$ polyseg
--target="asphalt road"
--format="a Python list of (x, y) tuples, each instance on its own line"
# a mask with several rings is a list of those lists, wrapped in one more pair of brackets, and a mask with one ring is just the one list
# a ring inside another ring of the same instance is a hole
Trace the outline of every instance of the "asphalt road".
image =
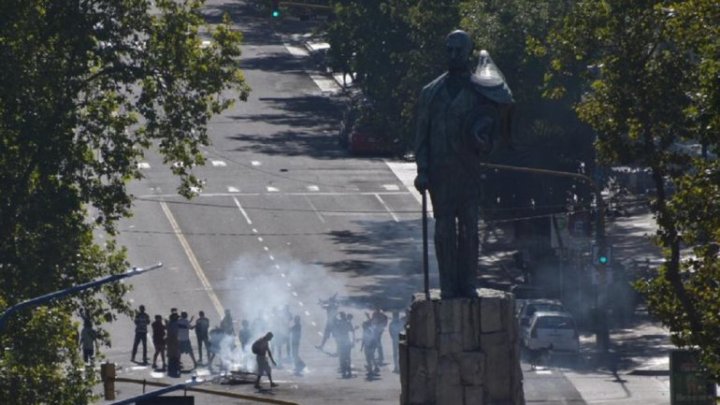
[[(195, 172), (207, 182), (191, 202), (176, 195), (177, 181), (157, 156), (149, 153), (143, 167), (147, 178), (130, 186), (136, 198), (133, 217), (121, 223), (119, 241), (128, 248), (129, 261), (137, 267), (162, 261), (165, 268), (127, 281), (135, 287), (130, 296), (135, 305), (145, 304), (150, 315), (168, 315), (171, 306), (194, 315), (204, 309), (213, 326), (219, 323), (223, 308), (231, 309), (238, 329), (239, 322), (287, 305), (292, 313), (301, 316), (303, 327), (301, 353), (308, 369), (299, 377), (286, 368), (273, 371), (279, 387), (259, 394), (308, 404), (397, 404), (400, 390), (398, 374), (392, 373), (392, 364), (385, 365), (378, 379), (367, 379), (362, 368), (363, 360), (357, 346), (353, 352), (355, 378), (340, 379), (332, 341), (323, 353), (313, 347), (320, 341), (326, 316), (317, 301), (338, 293), (343, 310), (353, 314), (357, 326), (376, 305), (387, 311), (404, 309), (412, 293), (422, 289), (420, 205), (382, 158), (352, 157), (338, 147), (335, 139), (343, 101), (341, 96), (324, 91), (326, 85), (312, 80), (317, 74), (286, 27), (271, 27), (267, 18), (256, 18), (245, 2), (208, 2), (206, 13), (211, 21), (226, 10), (244, 33), (243, 66), (246, 78), (253, 90), (247, 103), (240, 102), (211, 122), (209, 130), (213, 145), (203, 151), (209, 163)], [(172, 381), (144, 366), (129, 362), (134, 328), (130, 319), (121, 317), (110, 326), (114, 345), (105, 354), (121, 367), (119, 376)], [(577, 391), (559, 371), (528, 375), (525, 396), (533, 402), (582, 402)], [(220, 388), (248, 394), (257, 393), (250, 383)], [(138, 392), (139, 388), (118, 383), (119, 399)], [(387, 362), (392, 363), (388, 333), (383, 336)], [(195, 370), (202, 377), (209, 377), (206, 368)], [(217, 398), (198, 403), (226, 403)]]

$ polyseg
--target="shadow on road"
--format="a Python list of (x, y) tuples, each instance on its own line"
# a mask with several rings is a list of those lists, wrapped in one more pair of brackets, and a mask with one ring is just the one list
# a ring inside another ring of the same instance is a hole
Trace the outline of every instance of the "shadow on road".
[(359, 220), (354, 223), (361, 230), (353, 231), (349, 230), (333, 231), (328, 234), (339, 251), (343, 252), (347, 259), (330, 262), (318, 263), (333, 272), (342, 273), (351, 278), (368, 278), (351, 293), (352, 297), (344, 304), (364, 308), (371, 308), (378, 305), (387, 310), (393, 309), (402, 310), (408, 305), (413, 294), (423, 289), (421, 242), (421, 223), (419, 219), (399, 222)]
[(251, 123), (263, 122), (269, 125), (284, 127), (289, 129), (277, 131), (270, 135), (266, 134), (239, 133), (228, 138), (240, 142), (234, 151), (247, 151), (271, 155), (278, 155), (295, 156), (302, 155), (322, 159), (347, 158), (347, 153), (338, 146), (337, 134), (341, 108), (344, 103), (340, 99), (317, 96), (300, 96), (284, 98), (261, 98), (268, 106), (269, 113), (240, 115), (229, 117), (240, 123), (244, 122)]

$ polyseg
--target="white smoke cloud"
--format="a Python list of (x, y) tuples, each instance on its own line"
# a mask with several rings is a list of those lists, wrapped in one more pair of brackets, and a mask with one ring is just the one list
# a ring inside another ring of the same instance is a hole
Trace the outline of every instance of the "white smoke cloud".
[[(219, 356), (227, 369), (252, 372), (256, 369), (255, 358), (250, 347), (253, 341), (271, 331), (275, 336), (273, 353), (277, 359), (282, 335), (287, 333), (288, 323), (277, 320), (282, 318), (273, 314), (287, 308), (293, 316), (299, 315), (302, 321), (302, 340), (318, 338), (309, 326), (311, 318), (306, 315), (306, 310), (314, 314), (313, 319), (324, 323), (325, 314), (318, 304), (318, 300), (324, 300), (336, 294), (339, 299), (348, 296), (347, 289), (341, 278), (331, 273), (321, 266), (302, 263), (296, 260), (276, 258), (272, 262), (263, 257), (241, 256), (226, 270), (226, 274), (237, 275), (227, 278), (222, 288), (234, 292), (226, 300), (226, 308), (230, 310), (234, 321), (235, 337), (223, 339)], [(244, 352), (238, 343), (237, 336), (244, 319), (251, 325), (252, 335)], [(258, 269), (263, 269), (257, 276)], [(286, 348), (281, 350), (285, 354)]]

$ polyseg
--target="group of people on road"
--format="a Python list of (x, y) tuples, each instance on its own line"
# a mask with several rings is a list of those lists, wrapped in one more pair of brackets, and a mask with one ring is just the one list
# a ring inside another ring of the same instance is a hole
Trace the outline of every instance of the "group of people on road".
[[(168, 318), (156, 314), (152, 323), (144, 305), (140, 305), (134, 317), (135, 334), (130, 361), (136, 362), (137, 352), (142, 345), (142, 364), (148, 364), (147, 336), (150, 329), (155, 350), (152, 360), (153, 370), (166, 371), (170, 377), (179, 377), (182, 369), (181, 356), (188, 355), (195, 369), (199, 364), (205, 364), (212, 374), (214, 360), (220, 357), (219, 365), (221, 369), (229, 370), (230, 365), (225, 356), (218, 356), (225, 348), (234, 351), (237, 347), (244, 353), (252, 352), (256, 357), (258, 384), (262, 375), (267, 375), (273, 387), (269, 363), (282, 367), (283, 361), (287, 361), (298, 375), (306, 366), (299, 353), (302, 332), (301, 317), (293, 314), (288, 306), (261, 312), (252, 321), (242, 320), (237, 331), (230, 309), (226, 309), (223, 318), (217, 326), (211, 328), (210, 321), (203, 311), (199, 311), (197, 319), (184, 311), (178, 312), (177, 308), (172, 308)], [(365, 367), (368, 378), (378, 377), (382, 365), (386, 364), (382, 341), (386, 328), (392, 340), (393, 372), (398, 372), (398, 341), (405, 322), (398, 311), (393, 311), (391, 320), (379, 306), (371, 313), (365, 312), (366, 318), (360, 326), (355, 326), (352, 313), (340, 311), (337, 294), (319, 302), (326, 311), (327, 319), (321, 343), (316, 347), (322, 351), (327, 341), (332, 337), (335, 343), (339, 362), (339, 371), (343, 378), (352, 378), (352, 350), (358, 342), (365, 359)], [(194, 329), (197, 345), (197, 359), (194, 352), (189, 333)], [(204, 353), (208, 363), (203, 363)], [(93, 356), (88, 349), (87, 356)], [(355, 333), (361, 329), (360, 336)], [(158, 357), (162, 363), (158, 366)]]
[(339, 370), (343, 378), (352, 378), (351, 355), (356, 342), (361, 342), (360, 351), (364, 353), (365, 359), (365, 367), (368, 378), (379, 376), (380, 367), (386, 364), (382, 341), (385, 329), (388, 328), (392, 343), (393, 363), (393, 372), (399, 372), (398, 363), (398, 353), (399, 335), (404, 328), (405, 318), (400, 318), (399, 311), (393, 311), (391, 321), (379, 306), (371, 314), (366, 312), (366, 320), (361, 323), (362, 332), (361, 337), (357, 338), (355, 331), (361, 328), (353, 324), (353, 315), (339, 310), (337, 294), (327, 299), (319, 302), (326, 312), (327, 318), (321, 343), (315, 347), (322, 351), (330, 337), (334, 337), (339, 361)]
[[(213, 362), (224, 347), (232, 351), (237, 348), (235, 336), (239, 339), (239, 346), (244, 353), (250, 350), (256, 357), (258, 378), (266, 373), (272, 382), (268, 358), (276, 365), (270, 349), (270, 341), (275, 337), (272, 347), (278, 354), (278, 360), (286, 359), (292, 361), (296, 372), (300, 373), (305, 366), (299, 355), (299, 351), (302, 328), (300, 317), (291, 313), (288, 305), (282, 309), (274, 308), (270, 314), (261, 313), (251, 322), (242, 319), (240, 330), (236, 334), (234, 321), (230, 310), (226, 309), (223, 317), (218, 326), (211, 328), (209, 319), (205, 315), (204, 311), (199, 311), (197, 320), (184, 311), (178, 313), (177, 308), (172, 308), (167, 320), (156, 314), (152, 323), (144, 305), (140, 305), (134, 317), (135, 333), (130, 361), (135, 362), (138, 350), (142, 346), (142, 364), (148, 364), (147, 345), (147, 338), (149, 327), (152, 332), (152, 340), (155, 350), (152, 361), (152, 368), (161, 371), (167, 370), (168, 376), (179, 377), (182, 369), (181, 356), (185, 354), (190, 356), (194, 368), (203, 363), (203, 351), (206, 355), (208, 369), (213, 373)], [(190, 332), (194, 328), (198, 349), (198, 356), (196, 360), (190, 337)], [(221, 358), (220, 367), (225, 369), (229, 366)], [(158, 368), (158, 356), (163, 364)], [(260, 337), (252, 343), (253, 337)]]
[[(177, 308), (172, 308), (169, 317), (165, 319), (159, 314), (155, 316), (152, 322), (143, 305), (140, 305), (134, 318), (135, 334), (130, 361), (135, 362), (139, 346), (142, 345), (142, 359), (141, 364), (148, 364), (147, 345), (148, 326), (152, 331), (152, 342), (155, 349), (152, 365), (155, 370), (167, 370), (169, 376), (179, 376), (181, 369), (181, 356), (185, 354), (189, 355), (194, 369), (203, 359), (203, 345), (207, 354), (208, 360), (210, 360), (210, 351), (208, 335), (209, 321), (203, 311), (199, 311), (197, 321), (194, 321), (194, 316), (188, 318), (188, 313), (184, 311), (178, 313)], [(190, 338), (190, 329), (195, 329), (195, 334), (197, 339), (199, 351), (198, 350), (199, 362), (195, 357)], [(158, 356), (162, 362), (162, 366), (158, 367)]]

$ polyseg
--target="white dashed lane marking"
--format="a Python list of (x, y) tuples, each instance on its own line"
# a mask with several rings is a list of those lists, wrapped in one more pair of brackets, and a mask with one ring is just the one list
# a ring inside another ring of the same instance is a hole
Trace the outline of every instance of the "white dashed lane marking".
[(149, 163), (145, 162), (138, 162), (137, 165), (138, 169), (150, 169), (151, 167)]
[(275, 259), (273, 255), (269, 255), (269, 259), (272, 261), (276, 260)]
[(263, 238), (262, 237), (258, 237), (258, 241), (263, 242)]
[(267, 191), (270, 192), (278, 192), (279, 190), (278, 188), (271, 186), (267, 186)]
[(398, 185), (394, 184), (384, 184), (382, 187), (387, 191), (397, 191), (400, 189)]
[(251, 165), (254, 166), (260, 166), (261, 164), (261, 162), (259, 161), (251, 161)]
[(309, 191), (319, 191), (319, 187), (315, 185), (311, 185), (307, 186), (307, 188)]
[(240, 190), (237, 188), (232, 186), (228, 186), (227, 188), (228, 192), (233, 193), (238, 193)]
[(265, 246), (262, 248), (266, 251), (269, 251), (269, 247)]
[(304, 311), (304, 312), (306, 316), (310, 316), (310, 315), (309, 311)]
[(211, 160), (211, 163), (213, 167), (226, 167), (227, 165), (225, 161), (219, 160)]

